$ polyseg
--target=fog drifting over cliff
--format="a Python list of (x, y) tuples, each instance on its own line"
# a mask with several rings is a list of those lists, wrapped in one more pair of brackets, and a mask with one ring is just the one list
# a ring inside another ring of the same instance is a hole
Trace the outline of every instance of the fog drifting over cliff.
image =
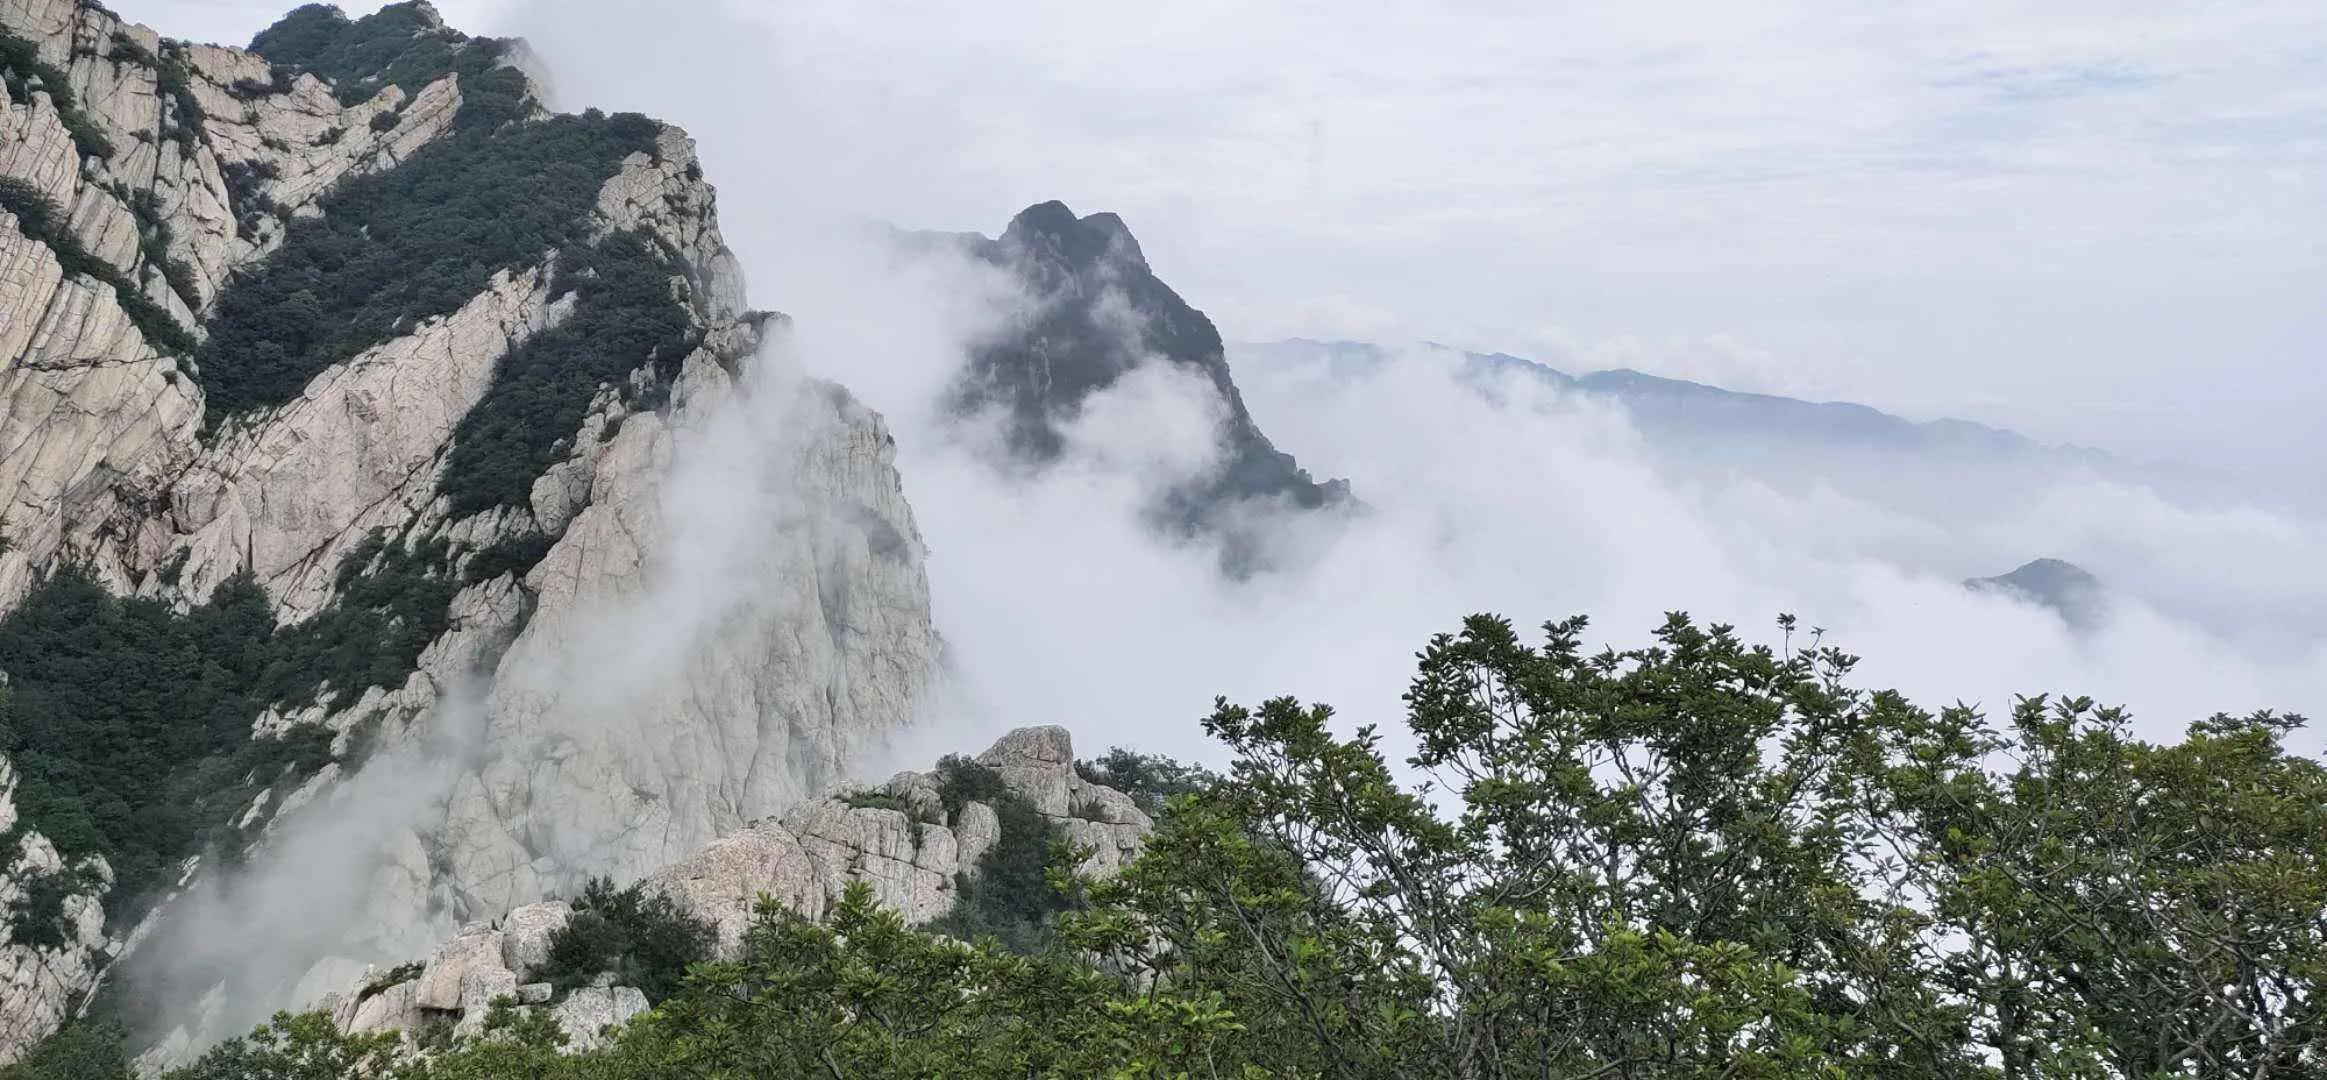
[[(1133, 379), (1091, 404), (1066, 465), (1037, 478), (999, 473), (933, 411), (936, 394), (1009, 290), (976, 267), (898, 264), (866, 222), (996, 232), (1016, 206), (1063, 196), (1080, 212), (1123, 210), (1160, 274), (1237, 338), (1284, 332), (1410, 331), (1464, 283), (1416, 262), (1349, 295), (1397, 315), (1370, 323), (1316, 306), (1320, 267), (1279, 242), (1338, 203), (1331, 175), (1313, 207), (1267, 193), (1253, 212), (1195, 221), (1211, 196), (1161, 197), (1174, 184), (1214, 192), (1235, 154), (1192, 160), (1169, 153), (1188, 118), (1137, 110), (1175, 85), (1173, 49), (1237, 22), (1223, 10), (1177, 17), (1154, 50), (1128, 52), (1110, 20), (1015, 7), (981, 34), (895, 12), (696, 6), (652, 18), (622, 0), (597, 0), (582, 19), (568, 5), (503, 8), (502, 29), (527, 35), (554, 65), (566, 98), (658, 111), (697, 134), (756, 302), (794, 315), (798, 363), (847, 384), (895, 425), (905, 483), (929, 543), (934, 601), (962, 695), (931, 736), (949, 749), (982, 737), (949, 728), (1059, 722), (1099, 740), (1196, 753), (1210, 698), (1295, 693), (1367, 720), (1393, 719), (1415, 648), (1471, 611), (1497, 611), (1525, 624), (1585, 611), (1608, 642), (1634, 644), (1671, 608), (1763, 633), (1787, 610), (1868, 658), (1862, 674), (1934, 706), (1962, 698), (1999, 710), (2015, 692), (2069, 691), (2125, 703), (2160, 734), (2215, 710), (2327, 708), (2326, 529), (2317, 517), (2225, 496), (2193, 504), (2138, 485), (2067, 472), (1981, 505), (1952, 490), (1886, 492), (1880, 501), (1786, 478), (1665, 469), (1619, 410), (1516, 385), (1495, 406), (1422, 356), (1354, 379), (1246, 364), (1236, 373), (1260, 426), (1319, 476), (1348, 477), (1372, 513), (1339, 526), (1297, 519), (1282, 538), (1306, 556), (1241, 584), (1217, 576), (1215, 553), (1150, 534), (1132, 511), (1163, 474), (1199, 467), (1206, 406), (1181, 379)], [(1623, 324), (1602, 337), (1544, 339), (1555, 363), (1654, 366), (1777, 391), (1827, 387), (1818, 356), (1681, 332), (1720, 313), (1700, 302), (1712, 277), (1750, 292), (1770, 269), (1737, 264), (1737, 227), (1706, 219), (1698, 259), (1669, 244), (1670, 219), (1610, 217), (1560, 259), (1585, 277), (1604, 266), (1628, 283)], [(2135, 374), (2117, 342), (2124, 297), (2015, 323), (2011, 269), (1950, 244), (1841, 252), (1825, 239), (1772, 249), (1785, 268), (1825, 258), (1830, 273), (1938, 274), (1933, 303), (1986, 313), (1977, 335), (1921, 317), (1889, 324), (1880, 405), (1939, 386), (1960, 351), (2021, 329), (2010, 365)], [(1856, 182), (1830, 224), (1856, 230), (1938, 190), (1985, 191), (1950, 212), (2000, 236), (2082, 197), (2065, 172), (2009, 192), (1939, 169), (1887, 189)], [(2081, 637), (2044, 611), (1963, 591), (1956, 582), (2046, 554), (2085, 563), (2118, 591), (2110, 620)], [(2119, 35), (2079, 40), (2056, 25), (2029, 29), (2024, 77), (2127, 46)], [(1853, 327), (1898, 314), (1898, 295), (1846, 286), (1807, 309)], [(1395, 213), (1348, 241), (1384, 257), (1429, 241)], [(1447, 233), (1483, 265), (1509, 268), (1535, 236), (1519, 228), (1492, 251), (1467, 224)], [(2212, 45), (2189, 39), (2141, 46), (2144, 64), (2202, 64)], [(1763, 63), (1773, 26), (1706, 28), (1702, 43), (1750, 43)], [(1853, 71), (1846, 58), (1822, 61), (1821, 77), (1896, 87), (1897, 72)], [(2026, 382), (1996, 419), (2034, 418), (2054, 403)], [(2231, 318), (2193, 299), (2170, 315), (2178, 331)], [(2047, 272), (2116, 281), (2058, 247)], [(1727, 342), (1702, 365), (1654, 342)], [(1021, 77), (1004, 70), (1021, 48), (1053, 62)], [(2227, 421), (2228, 409), (2193, 389), (2185, 408)], [(2271, 23), (2260, 11), (2221, 34), (2243, 40)], [(1541, 301), (1551, 322), (1596, 293)], [(1343, 51), (1286, 70), (1321, 71), (1362, 55)], [(1084, 113), (1035, 90), (1084, 89)], [(1589, 23), (1577, 33), (1631, 41), (1623, 26)], [(2152, 197), (2167, 200), (2194, 173), (2159, 180)], [(2079, 207), (2093, 226), (2128, 203)], [(943, 37), (963, 57), (923, 64)], [(1021, 47), (997, 29), (1013, 25), (1039, 40)], [(2033, 154), (2034, 144), (2004, 139), (1988, 149)], [(1615, 183), (1628, 173), (1603, 160), (1593, 174)], [(2116, 425), (2139, 452), (2144, 425)], [(1876, 49), (1905, 72), (1929, 66)], [(1274, 310), (1265, 280), (1287, 283)], [(1072, 41), (1097, 50), (1069, 63)]]
[[(1793, 609), (1927, 702), (2066, 688), (2126, 702), (2163, 728), (2216, 708), (2322, 707), (2323, 528), (2316, 516), (2220, 498), (2194, 506), (2133, 485), (2067, 477), (1987, 506), (1913, 490), (1875, 501), (1769, 478), (1661, 474), (1621, 416), (1582, 401), (1493, 409), (1415, 364), (1346, 383), (1248, 366), (1237, 373), (1262, 427), (1320, 475), (1346, 475), (1377, 514), (1341, 535), (1303, 537), (1319, 551), (1304, 571), (1231, 586), (1208, 576), (1209, 554), (1157, 543), (1116, 512), (1157, 466), (1103, 446), (1032, 485), (983, 474), (920, 415), (979, 319), (960, 285), (902, 284), (847, 221), (996, 231), (1012, 208), (1046, 198), (1124, 212), (1165, 277), (1239, 340), (1292, 334), (1455, 340), (1528, 352), (1569, 368), (1632, 365), (1752, 389), (1861, 399), (1924, 416), (1951, 412), (2141, 453), (2181, 452), (2298, 481), (2313, 473), (2320, 446), (2288, 422), (2317, 410), (2320, 171), (2315, 13), (2297, 1), (2194, 14), (2178, 4), (1844, 12), (1810, 0), (1751, 12), (1387, 8), (1356, 22), (1305, 9), (1199, 5), (1135, 20), (1061, 3), (978, 7), (445, 0), (454, 22), (528, 37), (553, 69), (563, 102), (642, 109), (695, 133), (758, 303), (797, 315), (802, 364), (847, 383), (897, 422), (907, 485), (931, 542), (939, 615), (963, 675), (985, 687), (993, 723), (1048, 721), (1175, 739), (1213, 693), (1297, 692), (1354, 710), (1390, 708), (1410, 650), (1472, 609), (1532, 622), (1582, 609), (1612, 641), (1633, 642), (1670, 606), (1756, 628)], [(1953, 581), (2042, 554), (2079, 560), (2122, 593), (2115, 619), (2080, 640), (2041, 613), (1960, 592)], [(1094, 406), (1163, 424), (1153, 399)], [(176, 0), (143, 0), (129, 14), (165, 21)], [(1122, 388), (1169, 398), (1169, 379)]]
[[(1238, 375), (1255, 416), (1276, 441), (1322, 475), (1351, 477), (1366, 511), (1346, 516), (1275, 512), (1283, 555), (1275, 569), (1240, 582), (1223, 577), (1207, 545), (1157, 536), (1137, 509), (1171, 479), (1205, 467), (1219, 408), (1201, 380), (1153, 369), (1094, 398), (1070, 431), (1067, 461), (1036, 476), (993, 468), (975, 424), (963, 429), (934, 410), (937, 392), (998, 305), (1017, 301), (986, 267), (883, 252), (877, 233), (840, 230), (815, 247), (814, 273), (784, 275), (782, 258), (766, 263), (797, 318), (792, 347), (809, 367), (846, 379), (896, 426), (906, 487), (929, 541), (933, 599), (962, 695), (924, 736), (939, 746), (976, 742), (964, 728), (1058, 721), (1095, 740), (1203, 756), (1196, 724), (1216, 693), (1247, 702), (1283, 692), (1337, 705), (1348, 718), (1394, 726), (1413, 651), (1472, 611), (1500, 612), (1526, 625), (1580, 611), (1594, 616), (1601, 641), (1640, 643), (1668, 609), (1741, 625), (1752, 638), (1775, 640), (1774, 615), (1792, 611), (1866, 659), (1864, 683), (1898, 687), (1929, 706), (1967, 700), (1998, 711), (2016, 694), (2066, 690), (2132, 706), (2143, 729), (2162, 736), (2217, 710), (2315, 707), (2327, 699), (2327, 642), (2317, 631), (2327, 580), (2307, 556), (2327, 536), (2316, 522), (2238, 503), (2186, 506), (2140, 486), (2065, 471), (1993, 505), (1963, 505), (1951, 492), (1892, 492), (1881, 505), (1823, 485), (1679, 472), (1656, 462), (1623, 410), (1516, 376), (1487, 394), (1424, 351), (1359, 376), (1307, 366), (1246, 366)], [(1960, 587), (1962, 575), (2017, 551), (2085, 558), (2118, 587), (2101, 625), (2077, 634), (2050, 611)]]

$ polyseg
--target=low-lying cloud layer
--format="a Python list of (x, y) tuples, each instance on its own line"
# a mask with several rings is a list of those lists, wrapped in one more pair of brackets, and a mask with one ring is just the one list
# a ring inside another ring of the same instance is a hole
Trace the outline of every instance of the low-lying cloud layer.
[[(1216, 693), (1247, 701), (1283, 692), (1334, 704), (1356, 721), (1394, 721), (1414, 650), (1473, 611), (1498, 611), (1526, 624), (1586, 612), (1611, 643), (1640, 642), (1667, 609), (1773, 636), (1774, 615), (1792, 611), (1865, 659), (1862, 677), (1935, 706), (1964, 699), (1998, 711), (2017, 693), (2077, 692), (2132, 706), (2143, 729), (2163, 737), (2216, 710), (2315, 708), (2327, 700), (2327, 576), (2307, 557), (2327, 536), (2320, 523), (2224, 497), (2199, 506), (2065, 465), (2016, 478), (1987, 501), (1965, 501), (1959, 484), (1923, 493), (1894, 484), (1879, 500), (1809, 475), (1756, 475), (1656, 453), (1621, 408), (1513, 373), (1487, 389), (1430, 349), (1354, 372), (1317, 364), (1246, 365), (1237, 373), (1250, 407), (1270, 436), (1320, 474), (1351, 477), (1364, 512), (1324, 516), (1271, 510), (1286, 557), (1250, 580), (1225, 579), (1204, 543), (1157, 536), (1137, 516), (1144, 495), (1213, 463), (1208, 386), (1159, 368), (1125, 380), (1087, 402), (1060, 467), (1036, 474), (992, 468), (978, 429), (937, 411), (938, 392), (998, 299), (987, 269), (878, 253), (878, 235), (832, 233), (779, 292), (797, 317), (800, 362), (851, 383), (896, 426), (905, 483), (929, 540), (934, 601), (964, 697), (936, 727), (1065, 722), (1090, 746), (1110, 740), (1173, 753), (1204, 754), (1195, 723)], [(2083, 562), (2114, 587), (2108, 617), (2082, 634), (2048, 611), (1959, 585), (2046, 554)]]

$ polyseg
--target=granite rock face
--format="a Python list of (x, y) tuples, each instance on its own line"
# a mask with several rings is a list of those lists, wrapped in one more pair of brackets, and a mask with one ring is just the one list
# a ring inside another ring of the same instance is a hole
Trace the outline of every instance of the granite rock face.
[[(345, 177), (392, 166), (449, 130), (461, 98), (449, 75), (412, 95), (392, 86), (368, 101), (343, 107), (322, 80), (302, 75), (277, 92), (264, 59), (235, 49), (166, 44), (152, 31), (77, 0), (0, 0), (0, 28), (34, 44), (43, 59), (68, 75), (76, 107), (114, 148), (110, 157), (83, 157), (51, 94), (39, 90), (9, 104), (0, 132), (0, 175), (31, 185), (60, 209), (77, 242), (195, 335), (231, 273), (274, 250), (290, 217), (313, 212), (317, 198)], [(179, 477), (207, 456), (209, 472), (250, 473), (256, 448), (205, 450), (198, 437), (202, 401), (184, 363), (148, 341), (110, 288), (86, 275), (67, 275), (55, 253), (8, 215), (0, 224), (0, 529), (12, 542), (0, 561), (0, 605), (14, 601), (39, 568), (66, 554), (90, 563), (118, 588), (133, 588), (181, 534), (201, 526), (146, 512), (170, 499)], [(166, 47), (201, 118), (182, 117), (155, 58)], [(230, 192), (228, 173), (252, 177), (247, 195)], [(391, 129), (375, 130), (371, 120), (389, 112), (401, 118)], [(173, 138), (187, 124), (199, 125), (199, 138)]]
[[(671, 262), (692, 345), (667, 387), (643, 396), (605, 385), (522, 505), (453, 518), (439, 488), (456, 429), (486, 395), (503, 356), (574, 314), (577, 293), (553, 298), (550, 265), (503, 271), (448, 314), (398, 324), (393, 335), (317, 373), (292, 400), (205, 433), (203, 396), (190, 359), (149, 338), (115, 286), (70, 266), (55, 238), (0, 210), (0, 614), (54, 566), (82, 565), (111, 590), (191, 606), (234, 575), (252, 573), (286, 625), (331, 607), (347, 557), (377, 531), (448, 539), (469, 553), (520, 542), (546, 546), (524, 572), (463, 575), (444, 626), (403, 683), (258, 717), (256, 732), (315, 722), (388, 753), (451, 742), (436, 790), (385, 845), (343, 949), (317, 957), (301, 980), (258, 990), (280, 1005), (401, 932), (498, 916), (605, 874), (631, 881), (672, 866), (696, 866), (704, 895), (770, 878), (733, 844), (798, 799), (847, 775), (862, 750), (913, 719), (937, 666), (920, 541), (883, 422), (837, 386), (793, 377), (758, 353), (782, 320), (746, 309), (742, 275), (719, 233), (712, 194), (685, 134), (667, 127), (604, 182), (586, 225), (592, 237), (634, 230)], [(452, 135), (463, 97), (455, 75), (348, 104), (313, 73), (286, 77), (261, 57), (234, 49), (175, 43), (80, 0), (0, 0), (0, 29), (34, 45), (112, 152), (86, 155), (46, 89), (10, 94), (0, 124), (0, 176), (37, 190), (59, 209), (73, 242), (157, 309), (196, 339), (234, 274), (262, 262), (340, 180), (396, 166)], [(103, 868), (65, 868), (37, 832), (25, 834), (0, 882), (4, 897), (38, 874), (71, 869), (93, 884), (64, 901), (71, 927), (57, 947), (0, 944), (0, 1064), (51, 1031), (132, 936), (106, 924)], [(344, 1024), (383, 1029), (520, 985), (501, 976), (536, 962), (556, 919), (538, 910), (430, 979), (341, 998)], [(270, 837), (288, 813), (330, 812), (356, 771), (333, 765), (288, 796), (253, 804), (243, 822)], [(578, 1029), (628, 1007), (610, 996)], [(628, 631), (653, 618), (650, 648)], [(866, 838), (834, 822), (833, 843)], [(181, 1050), (205, 1028), (191, 1016)], [(717, 498), (728, 483), (757, 494)]]
[[(979, 853), (1001, 838), (997, 814), (990, 803), (969, 800), (950, 818), (939, 799), (940, 776), (907, 771), (874, 790), (915, 807), (911, 814), (887, 806), (855, 805), (863, 791), (798, 802), (772, 818), (754, 821), (637, 880), (715, 928), (720, 956), (736, 957), (761, 896), (813, 919), (854, 882), (865, 882), (881, 904), (920, 924), (951, 911), (960, 881), (979, 872), (971, 841)], [(611, 984), (573, 988), (555, 1001), (539, 981), (554, 933), (570, 915), (566, 901), (545, 901), (518, 907), (491, 921), (470, 923), (436, 946), (416, 975), (382, 988), (371, 970), (317, 1002), (348, 1031), (417, 1030), (433, 1020), (473, 1029), (496, 998), (508, 997), (523, 1007), (548, 1007), (577, 1047), (597, 1046), (602, 1030), (647, 1009), (640, 990)], [(1083, 780), (1074, 769), (1071, 741), (1063, 728), (1047, 727), (1013, 731), (975, 760), (998, 773), (1008, 794), (1026, 800), (1090, 854), (1079, 870), (1096, 878), (1111, 875), (1137, 855), (1153, 825), (1125, 793)], [(926, 792), (931, 802), (919, 806), (909, 792)]]

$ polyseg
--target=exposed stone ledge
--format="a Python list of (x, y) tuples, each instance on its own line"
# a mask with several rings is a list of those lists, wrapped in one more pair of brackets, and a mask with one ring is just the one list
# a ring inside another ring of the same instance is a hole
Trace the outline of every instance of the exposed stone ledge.
[[(758, 820), (644, 878), (644, 884), (715, 927), (720, 956), (735, 957), (762, 896), (813, 919), (854, 882), (868, 883), (878, 901), (916, 924), (938, 918), (952, 909), (959, 877), (975, 873), (977, 856), (999, 839), (998, 817), (990, 805), (970, 801), (951, 821), (944, 818), (936, 774), (904, 771), (877, 789), (912, 808), (912, 815), (887, 807), (851, 806), (845, 796), (807, 800), (772, 819)], [(511, 998), (522, 1008), (549, 1007), (578, 1047), (594, 1046), (602, 1029), (646, 1009), (637, 989), (610, 985), (577, 989), (553, 1006), (538, 979), (548, 959), (552, 937), (570, 917), (566, 901), (550, 900), (520, 906), (491, 921), (470, 923), (435, 949), (416, 974), (384, 987), (373, 969), (323, 997), (317, 1006), (331, 1013), (345, 1031), (416, 1030), (433, 1021), (473, 1030), (497, 998)], [(1000, 775), (1011, 794), (1024, 798), (1091, 852), (1079, 870), (1094, 877), (1111, 875), (1136, 856), (1153, 824), (1123, 792), (1082, 780), (1075, 770), (1071, 738), (1062, 727), (1036, 727), (1010, 732), (976, 760)]]

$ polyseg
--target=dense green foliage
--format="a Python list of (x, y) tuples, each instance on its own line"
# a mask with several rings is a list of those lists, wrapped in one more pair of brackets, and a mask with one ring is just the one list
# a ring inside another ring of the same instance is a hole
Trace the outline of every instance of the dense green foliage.
[(91, 873), (76, 868), (40, 873), (29, 873), (19, 867), (15, 876), (21, 892), (7, 906), (6, 919), (9, 929), (9, 943), (43, 949), (62, 947), (72, 936), (65, 909), (65, 902), (74, 895), (89, 892), (95, 883)]
[(297, 1016), (279, 1016), (275, 1022), (244, 1037), (230, 1039), (209, 1050), (194, 1065), (164, 1074), (170, 1080), (347, 1080), (358, 1077), (385, 1076), (400, 1056), (399, 1033), (390, 1031), (361, 1036), (340, 1035), (326, 1014), (314, 1013)]
[(528, 108), (522, 75), (501, 65), (509, 43), (500, 40), (472, 38), (439, 24), (419, 3), (389, 3), (373, 14), (352, 21), (335, 7), (318, 3), (300, 7), (254, 38), (250, 48), (286, 71), (311, 73), (331, 83), (341, 104), (352, 105), (367, 101), (391, 84), (410, 96), (448, 74), (457, 76), (463, 101), (459, 122), (465, 127), (490, 128), (525, 116)]
[[(359, 1072), (407, 1079), (713, 1077), (1773, 1077), (2315, 1077), (2327, 1067), (2327, 767), (2283, 748), (2293, 718), (2215, 716), (2168, 745), (2133, 738), (2123, 715), (2082, 700), (2022, 699), (1999, 726), (1960, 706), (1935, 713), (1848, 685), (1853, 659), (1825, 646), (1761, 648), (1674, 615), (1645, 649), (1585, 652), (1582, 619), (1552, 624), (1538, 646), (1489, 616), (1430, 643), (1406, 698), (1414, 755), (1393, 769), (1371, 728), (1340, 734), (1329, 710), (1281, 698), (1250, 709), (1221, 702), (1204, 724), (1233, 756), (1227, 779), (1175, 796), (1141, 857), (1111, 880), (1051, 880), (1078, 901), (1054, 916), (1055, 939), (1032, 956), (910, 927), (857, 883), (816, 923), (764, 899), (737, 958), (695, 965), (675, 992), (594, 1051), (568, 1054), (545, 1012), (499, 1008), (482, 1031), (418, 1058), (375, 1036), (340, 1036), (320, 1016), (286, 1017), (220, 1048), (177, 1080), (268, 1080)], [(986, 775), (955, 760), (954, 797), (987, 796)]]
[(248, 775), (262, 788), (285, 767), (277, 740), (251, 741), (248, 728), (259, 707), (253, 698), (270, 660), (275, 628), (264, 595), (246, 578), (222, 585), (212, 600), (181, 616), (156, 600), (115, 598), (82, 572), (66, 568), (48, 576), (0, 623), (0, 669), (8, 672), (11, 688), (0, 730), (25, 789), (19, 801), (25, 824), (46, 834), (68, 858), (95, 853), (107, 857), (131, 895), (166, 877), (177, 860), (201, 848), (208, 830), (238, 811), (256, 789), (242, 783)]
[(963, 755), (948, 755), (940, 759), (934, 772), (942, 806), (948, 821), (958, 822), (963, 809), (971, 802), (996, 802), (1010, 794), (1007, 784), (997, 771)]
[(76, 1020), (68, 1022), (55, 1034), (38, 1044), (21, 1060), (10, 1066), (0, 1067), (0, 1080), (134, 1080), (125, 1048), (127, 1033), (117, 1022), (106, 1020)]
[(636, 884), (618, 890), (609, 879), (599, 878), (588, 882), (581, 896), (572, 902), (572, 916), (552, 934), (547, 961), (537, 976), (561, 992), (585, 985), (600, 974), (612, 975), (615, 984), (636, 987), (652, 1002), (666, 998), (680, 986), (690, 966), (710, 959), (717, 935), (713, 927), (687, 913), (665, 894)]
[[(552, 287), (552, 297), (578, 293), (572, 312), (561, 322), (533, 334), (497, 362), (491, 387), (457, 427), (440, 487), (455, 518), (499, 506), (527, 506), (533, 482), (570, 451), (569, 443), (602, 385), (618, 385), (634, 406), (654, 408), (696, 343), (691, 320), (673, 292), (677, 268), (642, 235), (627, 231), (561, 253)], [(642, 385), (626, 378), (643, 367), (648, 377)]]
[(233, 161), (221, 164), (221, 172), (225, 183), (229, 207), (236, 219), (238, 236), (246, 240), (256, 239), (259, 222), (268, 217), (280, 214), (280, 207), (263, 193), (264, 185), (279, 177), (279, 168), (272, 162)]
[(655, 124), (641, 116), (588, 114), (519, 124), (500, 130), (470, 129), (432, 143), (395, 169), (347, 179), (321, 200), (322, 216), (295, 220), (275, 254), (235, 278), (220, 298), (198, 360), (211, 421), (292, 400), (315, 374), (425, 319), (448, 314), (485, 289), (493, 275), (539, 264), (553, 248), (580, 248), (588, 238), (588, 215), (602, 186), (627, 154), (653, 148)]
[(502, 539), (469, 557), (462, 567), (463, 584), (473, 584), (489, 581), (506, 573), (522, 577), (543, 559), (555, 542), (555, 537), (540, 533), (526, 533)]
[(1025, 954), (1041, 953), (1052, 939), (1056, 916), (1069, 907), (1069, 898), (1049, 878), (1050, 869), (1064, 842), (1060, 829), (1023, 797), (1009, 793), (992, 801), (1000, 827), (998, 839), (981, 854), (974, 869), (956, 878), (956, 901), (951, 911), (926, 925), (929, 930), (967, 940), (990, 939), (1009, 951)]
[(69, 858), (102, 854), (117, 873), (116, 896), (138, 898), (170, 879), (179, 860), (214, 846), (230, 856), (240, 848), (229, 824), (262, 789), (308, 775), (330, 759), (328, 732), (309, 726), (264, 739), (250, 738), (252, 722), (268, 705), (305, 705), (325, 690), (345, 694), (401, 685), (427, 644), (441, 634), (455, 585), (442, 540), (403, 543), (374, 533), (341, 563), (334, 604), (305, 622), (278, 628), (265, 594), (247, 574), (220, 584), (208, 601), (181, 614), (156, 599), (114, 597), (82, 571), (68, 567), (46, 575), (0, 623), (0, 671), (7, 672), (11, 692), (0, 700), (0, 742), (20, 774), (17, 802), (24, 824), (45, 834)]
[(1078, 774), (1084, 781), (1112, 788), (1129, 796), (1140, 809), (1152, 818), (1160, 817), (1169, 801), (1180, 796), (1203, 793), (1221, 782), (1221, 777), (1209, 769), (1158, 755), (1143, 754), (1116, 746), (1098, 759), (1078, 761), (1075, 766)]
[[(501, 65), (505, 43), (445, 30), (415, 4), (393, 4), (356, 21), (325, 5), (304, 6), (258, 36), (252, 46), (284, 70), (309, 71), (334, 83), (344, 102), (362, 101), (391, 84), (410, 94), (449, 74), (459, 79), (463, 105), (453, 130), (392, 170), (349, 179), (321, 199), (322, 215), (293, 222), (279, 251), (235, 279), (220, 298), (197, 367), (211, 423), (292, 400), (320, 372), (429, 318), (447, 315), (484, 290), (495, 274), (549, 266), (553, 296), (579, 294), (570, 315), (500, 358), (484, 399), (461, 420), (440, 484), (455, 516), (525, 503), (533, 482), (559, 458), (601, 387), (616, 386), (636, 404), (652, 408), (695, 341), (676, 290), (692, 278), (671, 254), (633, 233), (592, 239), (592, 214), (600, 189), (627, 155), (656, 152), (657, 124), (636, 114), (563, 116), (533, 120), (522, 76)], [(240, 227), (248, 231), (269, 207), (256, 195), (264, 176), (248, 169), (227, 176)], [(540, 554), (529, 545), (493, 552), (479, 573), (528, 567)], [(401, 122), (392, 110), (373, 117), (375, 130)]]
[(343, 704), (370, 687), (396, 688), (414, 670), (420, 653), (447, 628), (449, 603), (460, 587), (449, 570), (450, 547), (442, 538), (398, 540), (376, 530), (349, 552), (338, 566), (332, 606), (309, 619), (283, 630), (259, 692), (264, 701), (304, 705), (326, 689), (340, 693)]
[(159, 305), (152, 301), (121, 271), (86, 250), (72, 231), (63, 212), (35, 186), (16, 177), (0, 177), (0, 208), (17, 217), (21, 232), (51, 248), (65, 273), (91, 277), (111, 287), (124, 312), (155, 348), (182, 354), (193, 352), (196, 346), (193, 336)]

